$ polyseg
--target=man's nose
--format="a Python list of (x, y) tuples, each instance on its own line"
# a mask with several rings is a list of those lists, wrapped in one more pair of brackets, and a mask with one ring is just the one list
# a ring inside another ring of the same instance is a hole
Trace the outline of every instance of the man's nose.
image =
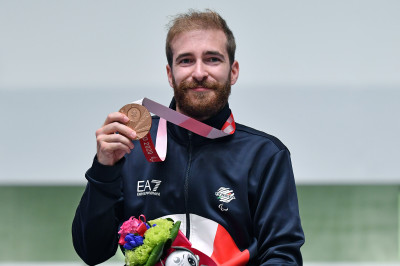
[(200, 82), (204, 80), (208, 77), (208, 73), (206, 67), (203, 62), (197, 62), (195, 65), (195, 67), (192, 73), (192, 78)]

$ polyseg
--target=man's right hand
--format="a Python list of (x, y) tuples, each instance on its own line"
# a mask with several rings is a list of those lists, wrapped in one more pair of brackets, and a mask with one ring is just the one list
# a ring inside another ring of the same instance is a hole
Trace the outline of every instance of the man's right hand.
[(126, 153), (130, 153), (134, 146), (132, 141), (136, 136), (136, 132), (127, 126), (125, 124), (130, 120), (127, 116), (119, 112), (115, 112), (108, 115), (102, 127), (96, 131), (97, 147), (97, 158), (98, 162), (104, 165), (113, 165), (121, 159)]

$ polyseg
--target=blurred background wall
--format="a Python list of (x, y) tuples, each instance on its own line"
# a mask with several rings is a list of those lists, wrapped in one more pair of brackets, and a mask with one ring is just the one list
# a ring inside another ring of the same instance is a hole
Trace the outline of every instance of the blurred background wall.
[(400, 1), (351, 0), (347, 1), (174, 1), (56, 1), (0, 0), (0, 212), (0, 262), (44, 261), (69, 262), (79, 261), (72, 248), (70, 230), (72, 218), (85, 184), (84, 173), (90, 167), (95, 151), (95, 131), (103, 122), (107, 114), (134, 100), (146, 97), (168, 105), (173, 94), (166, 77), (164, 48), (167, 24), (171, 15), (193, 9), (211, 8), (221, 13), (235, 34), (240, 72), (239, 80), (232, 90), (230, 102), (236, 121), (267, 132), (280, 138), (290, 149), (298, 188), (301, 216), (307, 240), (303, 250), (305, 263), (336, 262), (399, 262), (399, 191), (400, 105)]

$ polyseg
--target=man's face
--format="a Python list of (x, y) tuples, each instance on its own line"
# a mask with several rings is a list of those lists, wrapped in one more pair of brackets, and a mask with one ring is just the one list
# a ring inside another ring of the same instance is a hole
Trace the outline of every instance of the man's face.
[(226, 36), (221, 30), (197, 30), (182, 33), (176, 36), (172, 41), (171, 45), (173, 53), (173, 59), (172, 68), (167, 64), (167, 72), (170, 85), (174, 88), (174, 94), (177, 105), (177, 111), (199, 120), (204, 120), (214, 115), (227, 103), (231, 87), (236, 81), (238, 77), (239, 68), (237, 60), (230, 66), (226, 45)]

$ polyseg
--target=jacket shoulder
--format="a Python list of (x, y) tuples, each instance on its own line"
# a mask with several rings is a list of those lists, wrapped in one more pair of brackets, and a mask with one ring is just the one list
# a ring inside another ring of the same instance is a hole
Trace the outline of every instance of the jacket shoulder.
[(253, 138), (257, 138), (261, 142), (270, 142), (274, 144), (278, 150), (288, 150), (288, 148), (276, 137), (259, 130), (249, 127), (239, 123), (236, 123), (236, 129), (237, 133), (242, 134), (248, 135), (248, 137)]

